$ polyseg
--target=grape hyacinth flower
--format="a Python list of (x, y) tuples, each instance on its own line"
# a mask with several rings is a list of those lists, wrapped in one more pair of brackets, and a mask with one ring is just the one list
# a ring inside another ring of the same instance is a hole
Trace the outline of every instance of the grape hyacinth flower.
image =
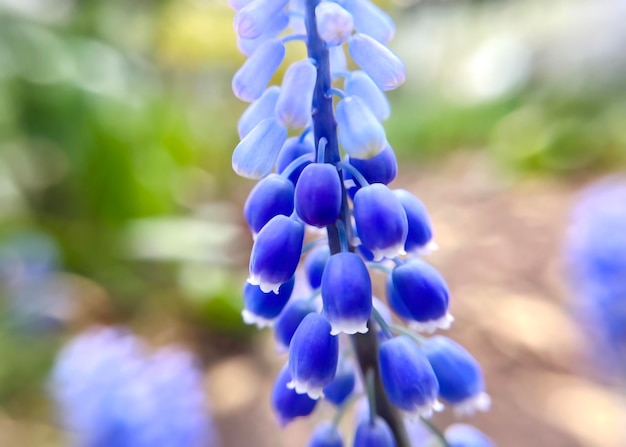
[(77, 445), (93, 447), (168, 447), (182, 445), (194, 447), (214, 447), (218, 446), (216, 433), (208, 413), (203, 388), (203, 378), (192, 357), (188, 352), (171, 347), (162, 348), (151, 354), (142, 341), (122, 328), (93, 328), (75, 338), (60, 353), (53, 371), (49, 387), (62, 416), (63, 425), (77, 437)]
[[(432, 227), (423, 203), (408, 191), (390, 187), (398, 172), (398, 162), (382, 123), (390, 117), (391, 107), (384, 93), (399, 87), (406, 78), (404, 62), (387, 45), (396, 32), (392, 19), (369, 0), (229, 0), (236, 12), (234, 24), (242, 51), (248, 58), (232, 79), (234, 96), (250, 104), (239, 121), (238, 130), (241, 140), (233, 152), (232, 167), (238, 175), (257, 180), (243, 211), (254, 240), (244, 294), (246, 307), (243, 313), (246, 323), (272, 327), (279, 351), (288, 353), (287, 365), (280, 371), (272, 392), (272, 403), (281, 426), (313, 412), (319, 400), (328, 400), (338, 410), (331, 424), (321, 424), (311, 438), (310, 447), (334, 447), (344, 445), (338, 430), (338, 421), (363, 388), (368, 393), (369, 417), (360, 421), (351, 438), (355, 447), (411, 447), (401, 412), (426, 416), (439, 409), (438, 396), (454, 405), (474, 401), (484, 388), (477, 364), (462, 348), (423, 338), (413, 331), (447, 329), (452, 320), (448, 313), (449, 295), (447, 285), (435, 268), (416, 257), (432, 250)], [(307, 57), (285, 68), (281, 85), (269, 85), (284, 59), (287, 45), (302, 45), (306, 45)], [(373, 297), (371, 271), (375, 269), (387, 274), (387, 304)], [(410, 329), (393, 324), (391, 311), (410, 324)], [(443, 363), (451, 368), (443, 374), (438, 370)]]

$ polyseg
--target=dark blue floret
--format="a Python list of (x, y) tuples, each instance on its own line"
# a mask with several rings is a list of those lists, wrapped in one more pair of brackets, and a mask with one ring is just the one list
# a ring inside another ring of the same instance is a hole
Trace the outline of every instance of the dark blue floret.
[(361, 421), (357, 427), (353, 447), (396, 447), (397, 445), (390, 429), (386, 422), (380, 417), (377, 416), (373, 424), (367, 419)]
[(425, 207), (419, 199), (407, 191), (402, 189), (392, 191), (400, 201), (406, 213), (408, 221), (408, 232), (405, 247), (405, 251), (410, 252), (424, 248), (432, 240), (433, 234), (430, 220)]
[(338, 431), (336, 426), (330, 423), (322, 423), (314, 431), (307, 447), (343, 447), (343, 441)]
[(271, 292), (265, 293), (257, 286), (246, 283), (244, 287), (244, 298), (245, 308), (243, 312), (243, 318), (246, 323), (255, 323), (262, 327), (269, 323), (281, 313), (291, 296), (295, 283), (295, 279), (293, 278), (279, 287), (278, 295)]
[(287, 216), (292, 214), (294, 207), (294, 188), (292, 183), (288, 180), (276, 174), (271, 174), (257, 183), (250, 193), (244, 207), (244, 216), (250, 228), (253, 233), (258, 233), (268, 221), (279, 214)]
[(299, 137), (294, 137), (287, 139), (280, 151), (276, 163), (276, 169), (279, 174), (282, 174), (287, 167), (296, 159), (304, 155), (310, 155), (310, 161), (304, 163), (293, 171), (288, 177), (291, 182), (295, 185), (303, 169), (309, 164), (313, 162), (315, 155), (315, 151), (314, 147), (309, 140), (305, 139), (301, 141)]
[(287, 385), (292, 379), (287, 365), (285, 365), (278, 375), (275, 382), (272, 390), (271, 399), (272, 406), (281, 425), (285, 426), (296, 418), (310, 415), (314, 410), (318, 400), (312, 399), (307, 394), (299, 394), (294, 390), (287, 387)]
[(445, 434), (446, 441), (448, 442), (449, 447), (495, 447), (495, 445), (488, 437), (475, 427), (465, 424), (453, 424), (446, 429)]
[(324, 227), (335, 223), (339, 216), (342, 200), (342, 190), (340, 177), (336, 169), (332, 164), (320, 163), (313, 163), (304, 168), (296, 185), (295, 192), (295, 206), (297, 214), (305, 223), (317, 227)]
[(351, 368), (345, 368), (339, 370), (332, 382), (323, 389), (325, 399), (337, 406), (341, 406), (351, 394), (354, 389), (356, 381), (354, 370)]
[(315, 312), (315, 308), (313, 304), (310, 300), (299, 299), (297, 300), (293, 300), (288, 303), (282, 313), (279, 315), (274, 324), (274, 333), (276, 340), (281, 348), (287, 349), (296, 330), (306, 315), (310, 313)]
[(326, 264), (330, 256), (330, 252), (329, 247), (325, 246), (316, 248), (308, 254), (304, 262), (304, 268), (309, 284), (313, 290), (320, 287), (322, 279), (322, 275)]

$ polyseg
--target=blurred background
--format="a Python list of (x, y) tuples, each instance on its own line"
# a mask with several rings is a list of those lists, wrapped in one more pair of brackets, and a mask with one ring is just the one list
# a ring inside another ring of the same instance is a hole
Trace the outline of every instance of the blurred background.
[[(126, 324), (155, 346), (171, 343), (185, 344), (200, 357), (212, 412), (224, 446), (302, 446), (315, 420), (295, 422), (281, 433), (270, 410), (269, 389), (285, 358), (276, 353), (271, 333), (244, 326), (240, 314), (251, 239), (242, 218), (242, 205), (253, 183), (236, 177), (230, 167), (231, 153), (238, 141), (236, 123), (246, 105), (233, 98), (229, 80), (244, 59), (237, 51), (231, 11), (225, 0), (0, 0), (0, 446), (50, 447), (69, 445), (45, 390), (56, 353), (72, 335), (93, 324)], [(619, 0), (401, 0), (379, 4), (394, 17), (399, 32), (391, 45), (407, 63), (407, 84), (390, 95), (394, 112), (386, 124), (388, 138), (398, 155), (401, 171), (393, 186), (409, 189), (423, 200), (430, 212), (440, 250), (429, 258), (448, 280), (452, 294), (451, 309), (457, 319), (451, 334), (482, 362), (493, 401), (492, 411), (471, 420), (503, 447), (618, 447), (626, 445), (624, 399), (592, 366), (585, 354), (591, 347), (573, 315), (561, 254), (570, 212), (578, 190), (591, 181), (626, 166), (626, 2)], [(305, 50), (297, 43), (289, 45), (289, 58), (301, 57)], [(433, 420), (442, 427), (453, 421), (446, 412)], [(331, 410), (325, 407), (318, 410), (317, 420)]]

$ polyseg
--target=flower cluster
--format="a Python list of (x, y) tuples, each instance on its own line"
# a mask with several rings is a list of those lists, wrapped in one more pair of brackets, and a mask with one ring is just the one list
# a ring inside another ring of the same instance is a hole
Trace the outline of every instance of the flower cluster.
[[(389, 16), (368, 0), (231, 0), (240, 50), (249, 57), (233, 78), (232, 87), (236, 97), (250, 104), (239, 120), (238, 130), (241, 140), (232, 154), (233, 169), (241, 176), (259, 180), (245, 203), (244, 214), (254, 239), (244, 297), (244, 321), (274, 328), (279, 347), (289, 352), (289, 359), (276, 380), (271, 399), (281, 425), (312, 413), (321, 397), (341, 408), (351, 402), (357, 378), (347, 353), (352, 352), (366, 381), (371, 411), (369, 417), (359, 423), (354, 434), (354, 446), (403, 446), (394, 416), (375, 411), (384, 402), (410, 415), (427, 417), (445, 401), (464, 413), (488, 408), (480, 364), (462, 347), (445, 336), (426, 338), (416, 334), (450, 327), (448, 286), (437, 270), (419, 257), (434, 248), (431, 224), (422, 201), (407, 191), (388, 187), (397, 174), (397, 161), (382, 124), (391, 114), (385, 92), (399, 87), (405, 80), (405, 64), (387, 45), (396, 30)], [(280, 86), (267, 86), (285, 57), (287, 43), (304, 40), (309, 57), (287, 67)], [(320, 425), (311, 438), (310, 447), (344, 445), (335, 423)], [(386, 272), (387, 304), (373, 297), (370, 271), (376, 269)], [(370, 334), (367, 350), (374, 353), (374, 363), (364, 368), (363, 353), (354, 341)], [(391, 309), (410, 329), (391, 323)], [(347, 54), (360, 70), (348, 70)], [(343, 346), (349, 335), (354, 347)]]
[(163, 348), (151, 355), (147, 355), (147, 349), (138, 338), (119, 328), (99, 328), (89, 330), (71, 341), (60, 354), (52, 374), (50, 389), (61, 414), (63, 426), (75, 435), (75, 445), (82, 447), (175, 447), (179, 446), (202, 447), (214, 447), (218, 445), (216, 433), (208, 414), (202, 383), (202, 376), (189, 353), (172, 347)]
[(566, 250), (567, 259), (569, 266), (569, 279), (575, 299), (578, 314), (593, 345), (593, 351), (599, 354), (596, 360), (610, 376), (616, 376), (623, 381), (626, 377), (626, 201), (626, 180), (611, 178), (593, 185), (583, 192), (574, 210)]

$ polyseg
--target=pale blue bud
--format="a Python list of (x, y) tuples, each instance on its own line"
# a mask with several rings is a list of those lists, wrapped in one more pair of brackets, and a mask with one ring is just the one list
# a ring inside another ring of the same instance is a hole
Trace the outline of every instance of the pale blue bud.
[(344, 0), (340, 2), (344, 8), (352, 14), (356, 30), (360, 33), (366, 34), (382, 43), (386, 43), (392, 39), (395, 33), (395, 26), (391, 18), (377, 6), (368, 0)]
[(274, 17), (287, 6), (288, 0), (254, 0), (248, 4), (236, 13), (234, 21), (234, 27), (236, 32), (241, 38), (252, 39), (259, 37), (265, 30)]
[(285, 54), (285, 46), (280, 40), (274, 39), (270, 39), (262, 44), (242, 66), (233, 77), (232, 84), (232, 89), (235, 95), (243, 101), (250, 102), (254, 101), (262, 95), (267, 85), (284, 58)]
[(330, 68), (331, 74), (346, 72), (347, 70), (347, 63), (344, 50), (342, 46), (334, 46), (329, 48), (329, 54)]
[(354, 26), (352, 15), (347, 11), (336, 3), (326, 1), (321, 3), (316, 7), (315, 12), (318, 34), (330, 46), (335, 46), (340, 45), (348, 40), (353, 30)]
[(383, 91), (393, 90), (404, 83), (406, 75), (406, 71), (405, 66), (401, 59), (391, 50), (376, 40), (369, 36), (364, 34), (356, 34), (349, 40), (349, 52), (353, 59), (372, 79)]
[(237, 39), (237, 46), (241, 53), (249, 57), (265, 42), (270, 39), (276, 37), (288, 26), (290, 18), (288, 13), (285, 9), (274, 16), (268, 24), (262, 34), (253, 39), (247, 39), (239, 37)]
[(339, 140), (344, 150), (349, 156), (357, 158), (370, 158), (375, 156), (382, 151), (385, 146), (386, 140), (385, 130), (376, 117), (365, 103), (357, 96), (348, 96), (343, 99), (337, 104), (336, 111), (336, 119), (338, 126)]
[(276, 106), (276, 115), (278, 120), (285, 126), (289, 128), (300, 128), (305, 127), (311, 116), (312, 101), (316, 80), (316, 69), (311, 60), (307, 59), (292, 64), (285, 73), (281, 89)]
[(391, 110), (389, 103), (384, 93), (366, 73), (362, 71), (355, 71), (347, 78), (344, 87), (345, 93), (349, 96), (359, 96), (370, 109), (379, 121), (384, 121), (390, 116)]
[(232, 166), (234, 171), (240, 176), (253, 179), (260, 179), (270, 174), (276, 161), (279, 152), (287, 137), (287, 129), (277, 123), (274, 118), (269, 118), (260, 122), (236, 147), (232, 156)]
[(238, 124), (238, 129), (239, 137), (242, 139), (259, 124), (262, 120), (274, 117), (276, 103), (279, 95), (280, 89), (278, 86), (272, 86), (263, 93), (261, 97), (252, 103), (250, 105), (243, 113), (240, 118)]

